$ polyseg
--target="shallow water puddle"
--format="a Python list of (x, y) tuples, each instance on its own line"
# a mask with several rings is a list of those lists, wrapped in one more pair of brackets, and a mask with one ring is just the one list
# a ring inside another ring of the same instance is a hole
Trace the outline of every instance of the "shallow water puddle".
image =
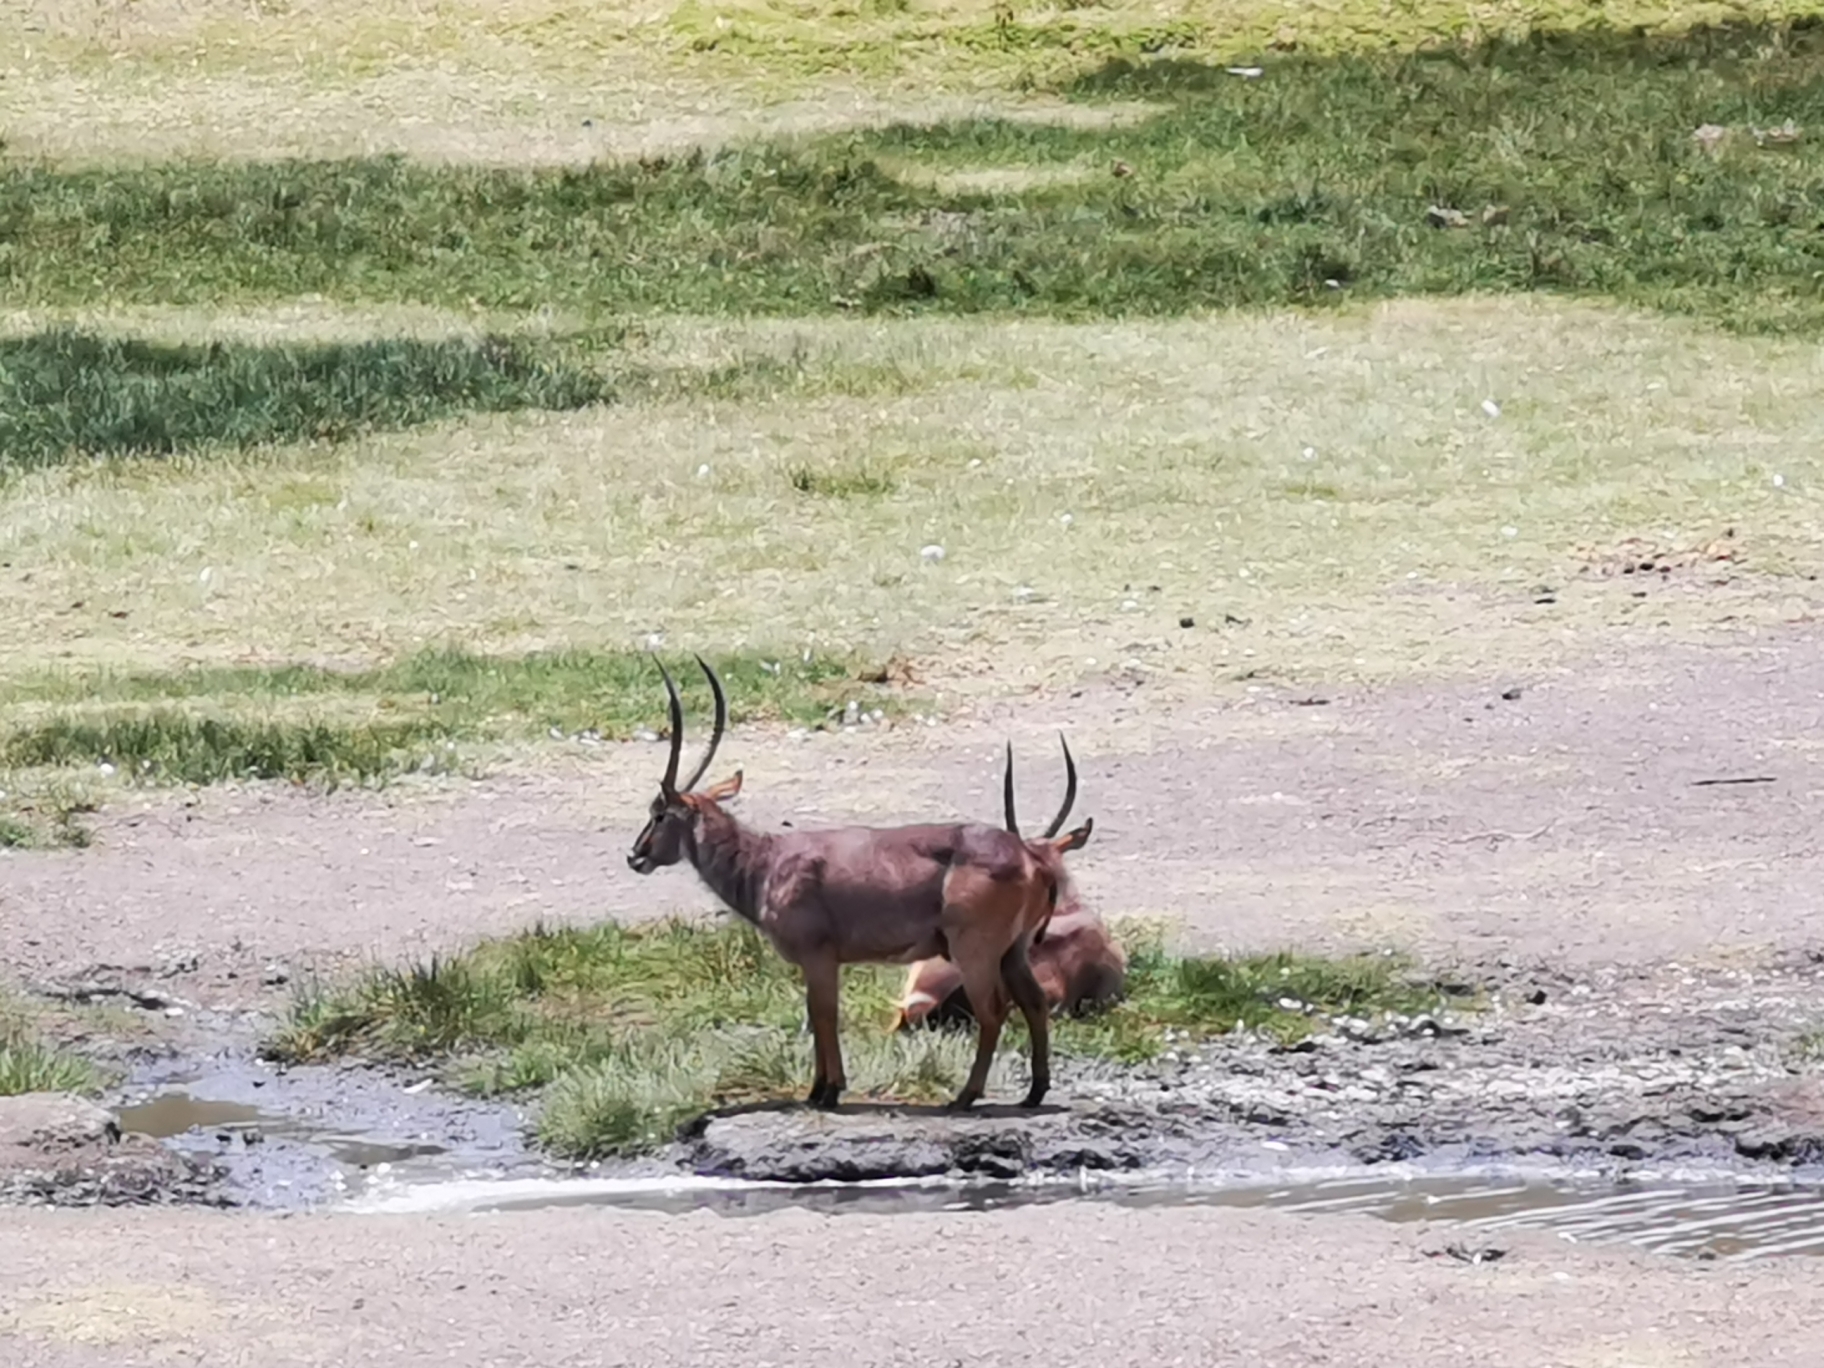
[[(760, 1182), (675, 1174), (646, 1177), (510, 1176), (495, 1168), (482, 1176), (439, 1143), (355, 1133), (254, 1107), (169, 1089), (117, 1112), (121, 1127), (192, 1148), (263, 1146), (267, 1139), (287, 1141), (320, 1157), (312, 1165), (343, 1170), (320, 1194), (346, 1211), (378, 1214), (441, 1211), (488, 1213), (596, 1205), (676, 1214), (704, 1210), (732, 1218), (801, 1209), (835, 1215), (992, 1210), (1073, 1200), (1137, 1207), (1208, 1206), (1367, 1214), (1395, 1222), (1426, 1221), (1459, 1224), (1468, 1240), (1498, 1247), (1503, 1229), (1541, 1230), (1592, 1243), (1628, 1243), (1654, 1252), (1725, 1260), (1824, 1254), (1824, 1186), (1802, 1183), (1747, 1183), (1732, 1178), (1603, 1180), (1494, 1172), (1419, 1173), (1393, 1168), (1287, 1172), (1271, 1181), (1081, 1175), (1075, 1180), (958, 1183), (942, 1178), (845, 1183)], [(292, 1162), (286, 1180), (265, 1185), (266, 1205), (311, 1205)]]
[[(445, 1145), (419, 1140), (392, 1139), (308, 1122), (297, 1117), (267, 1111), (245, 1103), (197, 1097), (183, 1091), (165, 1091), (140, 1104), (118, 1108), (116, 1115), (122, 1130), (170, 1142), (183, 1149), (209, 1151), (236, 1144), (264, 1146), (267, 1141), (289, 1141), (317, 1152), (343, 1171), (334, 1187), (345, 1188), (350, 1174), (384, 1173), (395, 1165), (446, 1155)], [(282, 1189), (294, 1186), (294, 1177), (280, 1176), (273, 1185)], [(447, 1176), (448, 1170), (431, 1167), (423, 1174), (427, 1178)]]
[(159, 1095), (142, 1104), (119, 1109), (116, 1114), (122, 1130), (161, 1139), (177, 1136), (192, 1130), (210, 1128), (243, 1131), (250, 1127), (283, 1127), (289, 1124), (285, 1118), (266, 1114), (254, 1107), (236, 1103), (194, 1098), (185, 1093), (172, 1092)]
[(797, 1208), (835, 1215), (992, 1210), (1070, 1200), (1110, 1202), (1127, 1207), (1212, 1206), (1369, 1214), (1395, 1222), (1426, 1221), (1457, 1223), (1495, 1247), (1502, 1229), (1545, 1230), (1580, 1242), (1629, 1244), (1662, 1253), (1730, 1260), (1824, 1253), (1824, 1188), (1795, 1184), (1578, 1182), (1490, 1176), (1391, 1176), (1372, 1175), (1233, 1185), (1185, 1181), (1000, 1183), (958, 1184), (931, 1180), (842, 1184), (765, 1184), (713, 1179), (537, 1179), (424, 1185), (350, 1204), (350, 1210), (381, 1212), (456, 1210), (484, 1213), (582, 1206), (603, 1206), (676, 1213), (704, 1210), (735, 1218)]

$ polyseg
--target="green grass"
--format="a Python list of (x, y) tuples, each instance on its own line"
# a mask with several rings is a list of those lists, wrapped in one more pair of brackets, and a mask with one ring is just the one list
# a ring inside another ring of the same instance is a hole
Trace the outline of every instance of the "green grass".
[(1178, 1033), (1196, 1039), (1243, 1027), (1285, 1044), (1295, 1042), (1323, 1026), (1322, 1017), (1436, 1010), (1442, 1000), (1439, 991), (1414, 975), (1411, 964), (1389, 955), (1368, 955), (1328, 958), (1282, 952), (1248, 957), (1185, 957), (1170, 953), (1157, 929), (1130, 922), (1116, 928), (1129, 957), (1128, 996), (1123, 1002), (1095, 1016), (1060, 1021), (1056, 1040), (1060, 1050), (1133, 1063), (1156, 1057)]
[(1804, 1064), (1813, 1065), (1824, 1063), (1824, 1026), (1814, 1026), (1800, 1033), (1790, 1046), (1790, 1052), (1795, 1059)]
[[(15, 680), (6, 693), (17, 709), (14, 722), (0, 731), (0, 765), (26, 769), (108, 764), (128, 779), (155, 783), (206, 784), (239, 779), (278, 779), (329, 784), (369, 783), (406, 773), (443, 771), (456, 763), (458, 743), (586, 732), (617, 739), (664, 724), (664, 702), (657, 672), (647, 653), (569, 650), (516, 657), (487, 657), (452, 648), (436, 648), (369, 670), (337, 671), (312, 666), (224, 667), (165, 673), (46, 673)], [(711, 658), (729, 691), (731, 721), (776, 718), (814, 727), (839, 714), (845, 700), (871, 692), (860, 679), (875, 672), (845, 660), (750, 654)], [(694, 717), (708, 715), (708, 688), (692, 666), (678, 681)], [(0, 829), (0, 843), (28, 844), (31, 830), (16, 817)], [(374, 715), (361, 721), (337, 715), (353, 708)], [(17, 705), (53, 703), (50, 712)]]
[(167, 707), (132, 714), (100, 717), (62, 716), (11, 730), (0, 742), (0, 763), (26, 768), (100, 763), (153, 783), (203, 785), (232, 780), (287, 779), (294, 781), (365, 782), (409, 772), (439, 772), (448, 767), (453, 743), (446, 727), (434, 718), (392, 723), (340, 724), (322, 721), (266, 722), (189, 714)]
[(462, 413), (535, 407), (568, 410), (611, 398), (601, 378), (539, 358), (523, 342), (491, 338), (480, 341), (414, 339), (271, 346), (236, 343), (181, 345), (95, 335), (59, 328), (0, 341), (0, 474), (82, 457), (161, 456), (208, 447), (244, 449), (277, 442), (340, 441), (375, 429), (400, 428)]
[(0, 768), (0, 850), (46, 848), (84, 848), (92, 844), (92, 834), (82, 818), (98, 810), (97, 796), (89, 785), (65, 772), (28, 772)]
[[(811, 1066), (801, 979), (755, 932), (732, 920), (705, 925), (674, 920), (632, 928), (609, 922), (579, 929), (538, 929), (455, 956), (401, 968), (375, 968), (347, 985), (308, 988), (265, 1049), (275, 1058), (297, 1062), (343, 1057), (446, 1062), (459, 1085), (483, 1094), (544, 1090), (538, 1135), (553, 1152), (569, 1157), (627, 1153), (661, 1144), (686, 1120), (715, 1106), (799, 1096), (808, 1088)], [(1217, 1036), (1242, 1025), (1288, 1041), (1312, 1029), (1314, 1015), (1417, 1009), (1437, 1003), (1437, 993), (1408, 979), (1401, 964), (1386, 958), (1332, 961), (1284, 954), (1235, 960), (1175, 956), (1148, 927), (1118, 927), (1132, 957), (1129, 1000), (1100, 1016), (1057, 1022), (1057, 1050), (1136, 1064), (1163, 1051), (1172, 1039)], [(854, 1096), (914, 1102), (944, 1101), (960, 1087), (973, 1054), (973, 1033), (934, 1031), (886, 1035), (903, 969), (857, 965), (845, 974), (843, 1013), (845, 1060)], [(1015, 1024), (1008, 1043), (1022, 1049), (1023, 1028)]]
[[(1824, 128), (1824, 33), (1797, 29), (1706, 32), (1675, 38), (1567, 37), (1428, 54), (1272, 58), (1258, 81), (1186, 64), (1115, 62), (1076, 86), (1079, 97), (1142, 96), (1166, 101), (1163, 111), (1129, 128), (1085, 129), (996, 120), (883, 129), (808, 142), (564, 170), (510, 171), (371, 161), (250, 165), (173, 164), (90, 172), (14, 166), (0, 177), (0, 288), (25, 303), (235, 303), (317, 292), (342, 300), (514, 308), (801, 315), (843, 310), (1109, 316), (1468, 291), (1553, 290), (1661, 307), (1747, 328), (1813, 330), (1824, 317), (1819, 182), (1824, 140), (1757, 148), (1748, 127)], [(1095, 172), (1000, 192), (943, 191), (900, 170), (1079, 164)], [(1690, 136), (1707, 122), (1736, 130), (1714, 157)], [(1425, 218), (1432, 205), (1463, 211), (1471, 227), (1434, 229)], [(1135, 171), (1119, 179), (1105, 170), (1119, 157)]]
[(101, 1072), (86, 1059), (61, 1049), (41, 1038), (24, 1012), (0, 997), (0, 1097), (43, 1091), (94, 1092), (102, 1082)]

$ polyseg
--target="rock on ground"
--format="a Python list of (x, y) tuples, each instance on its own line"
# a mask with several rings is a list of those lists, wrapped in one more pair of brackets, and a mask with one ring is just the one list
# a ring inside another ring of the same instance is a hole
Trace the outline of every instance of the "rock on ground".
[(66, 1206), (150, 1204), (224, 1204), (214, 1191), (220, 1175), (214, 1165), (175, 1153), (148, 1137), (122, 1133), (114, 1114), (77, 1096), (63, 1093), (32, 1093), (0, 1099), (0, 1203)]

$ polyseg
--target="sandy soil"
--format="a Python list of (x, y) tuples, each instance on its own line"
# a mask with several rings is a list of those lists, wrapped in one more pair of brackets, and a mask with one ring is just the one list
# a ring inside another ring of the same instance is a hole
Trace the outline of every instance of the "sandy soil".
[[(1241, 948), (1402, 946), (1437, 961), (1539, 963), (1568, 968), (1664, 962), (1744, 962), (1824, 943), (1824, 859), (1817, 834), (1817, 749), (1824, 734), (1824, 639), (1790, 628), (1723, 646), (1616, 655), (1555, 673), (1311, 700), (1266, 688), (1246, 700), (1149, 712), (1146, 687), (1088, 689), (1072, 700), (985, 705), (952, 726), (791, 738), (758, 730), (733, 733), (719, 762), (746, 769), (745, 810), (755, 822), (888, 821), (954, 814), (996, 819), (1001, 741), (1017, 742), (1024, 810), (1043, 821), (1062, 791), (1054, 725), (1066, 724), (1082, 762), (1080, 809), (1098, 819), (1095, 840), (1074, 861), (1086, 893), (1104, 913), (1176, 916), (1193, 944)], [(623, 860), (663, 761), (661, 746), (635, 743), (579, 751), (541, 772), (322, 799), (273, 788), (150, 798), (142, 809), (102, 818), (95, 849), (0, 856), (0, 957), (30, 978), (66, 976), (98, 963), (176, 972), (178, 990), (210, 1002), (244, 1001), (270, 963), (326, 966), (350, 956), (402, 956), (547, 922), (714, 908), (685, 870), (635, 877)]]
[(1805, 1260), (1740, 1268), (1569, 1247), (1535, 1235), (1502, 1240), (1507, 1257), (1480, 1266), (1432, 1256), (1455, 1236), (1366, 1220), (1215, 1210), (1131, 1210), (1054, 1206), (985, 1215), (681, 1217), (571, 1210), (485, 1218), (226, 1217), (200, 1213), (13, 1213), (0, 1254), (0, 1343), (18, 1368), (185, 1360), (279, 1365), (425, 1364), (952, 1365), (1367, 1365), (1463, 1367), (1521, 1361), (1544, 1368), (1655, 1368), (1813, 1363), (1824, 1291)]

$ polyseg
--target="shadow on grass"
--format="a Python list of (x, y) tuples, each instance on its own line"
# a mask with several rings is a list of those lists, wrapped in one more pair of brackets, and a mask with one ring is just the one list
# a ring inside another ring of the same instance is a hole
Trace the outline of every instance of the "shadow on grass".
[[(514, 308), (546, 303), (599, 317), (628, 312), (802, 316), (840, 311), (1100, 317), (1487, 291), (1557, 291), (1661, 308), (1745, 329), (1815, 331), (1824, 323), (1823, 242), (1824, 46), (1815, 27), (1791, 25), (1645, 37), (1582, 32), (1427, 53), (1264, 58), (1258, 80), (1181, 62), (1114, 61), (1068, 88), (1076, 99), (1146, 96), (1169, 107), (1133, 125), (1088, 129), (997, 118), (918, 124), (630, 163), (533, 172), (414, 164), (400, 160), (252, 165), (172, 164), (94, 172), (17, 166), (0, 174), (0, 232), (14, 241), (0, 274), (19, 301), (225, 303), (317, 292), (339, 299)], [(1016, 179), (1000, 190), (942, 189), (932, 171), (1039, 168), (1077, 162), (1094, 174)]]
[(80, 457), (161, 456), (212, 446), (235, 449), (306, 440), (339, 441), (370, 430), (405, 427), (468, 412), (531, 408), (572, 409), (613, 397), (603, 379), (538, 356), (523, 342), (501, 339), (428, 341), (400, 339), (347, 343), (261, 345), (234, 343), (174, 345), (55, 329), (0, 341), (0, 474)]
[(842, 1101), (833, 1109), (822, 1110), (810, 1108), (801, 1097), (712, 1107), (682, 1127), (680, 1134), (687, 1137), (698, 1134), (713, 1121), (731, 1119), (748, 1115), (771, 1115), (801, 1112), (811, 1115), (863, 1116), (872, 1115), (959, 1119), (966, 1118), (1007, 1119), (1066, 1114), (1072, 1111), (1068, 1106), (1047, 1102), (1032, 1109), (1015, 1104), (980, 1101), (966, 1111), (956, 1111), (947, 1102), (925, 1103), (893, 1101)]
[[(404, 968), (377, 967), (346, 983), (305, 989), (265, 1049), (275, 1059), (297, 1063), (347, 1057), (441, 1063), (449, 1080), (478, 1095), (540, 1093), (539, 1141), (560, 1157), (583, 1158), (648, 1151), (708, 1122), (705, 1117), (798, 1110), (813, 1072), (801, 978), (749, 926), (672, 920), (652, 924), (542, 928)], [(1289, 1040), (1332, 1013), (1369, 1014), (1438, 1005), (1441, 995), (1389, 958), (1334, 960), (1284, 954), (1235, 959), (1173, 955), (1162, 948), (1156, 929), (1136, 924), (1114, 927), (1130, 955), (1130, 997), (1104, 1017), (1125, 1023), (1111, 1035), (1095, 1020), (1057, 1023), (1055, 1050), (1137, 1063), (1162, 1050), (1168, 1040), (1200, 1041), (1244, 1026)], [(976, 1049), (973, 1030), (887, 1032), (903, 970), (885, 966), (850, 966), (842, 994), (842, 1041), (850, 1088), (845, 1114), (955, 1115), (943, 1107), (962, 1087)], [(1011, 1022), (989, 1083), (991, 1096), (1018, 1098), (1026, 1086), (1009, 1072), (1025, 1031)], [(968, 1114), (989, 1117), (1042, 1115), (1003, 1100), (985, 1100)]]

